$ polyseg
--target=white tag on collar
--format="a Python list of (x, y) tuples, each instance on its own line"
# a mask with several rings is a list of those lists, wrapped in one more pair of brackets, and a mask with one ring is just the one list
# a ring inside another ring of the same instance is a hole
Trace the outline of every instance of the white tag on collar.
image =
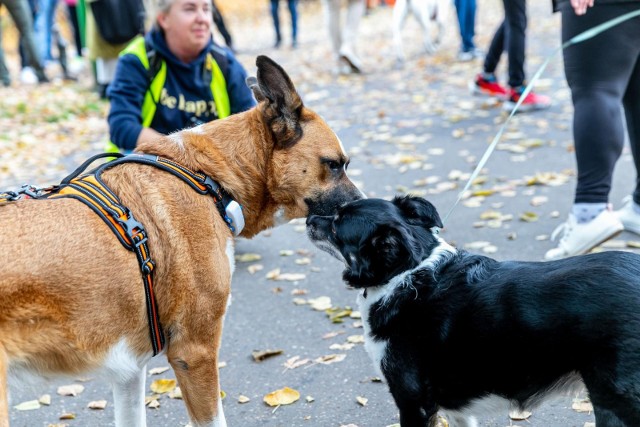
[(225, 208), (226, 220), (234, 236), (238, 236), (242, 231), (245, 225), (245, 222), (243, 214), (241, 205), (236, 202), (237, 201), (232, 200)]

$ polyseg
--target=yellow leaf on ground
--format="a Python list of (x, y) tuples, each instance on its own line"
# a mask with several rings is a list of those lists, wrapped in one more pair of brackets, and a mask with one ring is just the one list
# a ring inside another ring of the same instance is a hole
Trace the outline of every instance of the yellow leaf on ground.
[(175, 389), (176, 385), (176, 379), (160, 379), (152, 382), (150, 386), (151, 391), (155, 393), (161, 394), (169, 392)]
[(257, 261), (261, 259), (261, 255), (253, 253), (244, 253), (246, 254), (236, 255), (236, 258), (235, 256), (237, 262), (252, 262)]
[(51, 403), (51, 396), (48, 394), (43, 394), (38, 400), (38, 401), (40, 404), (49, 406)]
[(258, 351), (253, 351), (252, 354), (253, 359), (257, 362), (261, 362), (265, 360), (266, 359), (279, 355), (283, 354), (284, 351), (279, 349), (275, 350), (269, 349), (268, 350)]
[(284, 387), (283, 389), (276, 390), (264, 396), (263, 401), (270, 406), (274, 406), (285, 405), (291, 404), (297, 401), (300, 397), (300, 393), (297, 391), (288, 387)]
[(238, 403), (242, 404), (246, 403), (250, 401), (250, 398), (246, 396), (242, 395), (241, 394), (238, 398)]
[(357, 395), (356, 400), (361, 406), (366, 406), (368, 402), (368, 399), (364, 397), (360, 396), (358, 396)]
[(64, 413), (58, 418), (61, 420), (72, 420), (76, 418), (76, 414), (74, 413)]

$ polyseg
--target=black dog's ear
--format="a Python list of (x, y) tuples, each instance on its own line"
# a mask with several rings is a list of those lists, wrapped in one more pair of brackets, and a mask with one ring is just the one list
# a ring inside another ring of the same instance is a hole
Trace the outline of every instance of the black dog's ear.
[(256, 77), (250, 76), (246, 78), (246, 85), (251, 89), (256, 100), (259, 102), (266, 100), (266, 98), (262, 92), (259, 85), (257, 80)]
[(360, 288), (380, 285), (390, 277), (396, 274), (396, 270), (404, 265), (409, 256), (405, 243), (406, 239), (398, 229), (389, 225), (382, 225), (375, 232), (360, 248), (358, 253), (354, 257), (345, 256), (348, 267), (343, 273), (343, 280), (353, 287)]
[(417, 225), (421, 225), (426, 228), (437, 227), (442, 228), (443, 225), (435, 206), (423, 198), (412, 196), (398, 196), (393, 199), (392, 203), (396, 205), (402, 214), (409, 223)]
[(275, 62), (266, 56), (262, 55), (257, 57), (256, 63), (257, 67), (257, 79), (260, 95), (264, 101), (262, 108), (263, 114), (274, 136), (277, 148), (288, 148), (297, 142), (302, 136), (302, 129), (300, 125), (300, 117), (303, 106), (302, 101), (287, 73)]

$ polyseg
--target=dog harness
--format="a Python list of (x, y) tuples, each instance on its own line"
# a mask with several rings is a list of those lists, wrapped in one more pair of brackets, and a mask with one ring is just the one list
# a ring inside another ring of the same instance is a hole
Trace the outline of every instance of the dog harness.
[[(243, 217), (238, 218), (227, 214), (228, 207), (236, 203), (222, 187), (207, 175), (196, 173), (170, 160), (153, 155), (143, 154), (133, 154), (126, 156), (119, 153), (101, 153), (90, 158), (58, 185), (39, 190), (27, 185), (17, 192), (0, 193), (0, 203), (18, 200), (23, 195), (34, 199), (47, 198), (52, 199), (68, 197), (79, 200), (88, 206), (105, 221), (125, 248), (135, 253), (141, 270), (146, 300), (146, 306), (150, 335), (154, 356), (160, 353), (165, 345), (165, 337), (159, 317), (156, 300), (153, 289), (153, 272), (155, 265), (148, 248), (146, 231), (143, 225), (135, 219), (134, 215), (102, 181), (101, 175), (105, 170), (124, 163), (139, 163), (153, 166), (168, 172), (181, 179), (200, 194), (212, 196), (218, 210), (234, 235), (238, 235), (244, 226)], [(89, 173), (80, 175), (93, 161), (105, 157), (117, 158), (101, 165)]]

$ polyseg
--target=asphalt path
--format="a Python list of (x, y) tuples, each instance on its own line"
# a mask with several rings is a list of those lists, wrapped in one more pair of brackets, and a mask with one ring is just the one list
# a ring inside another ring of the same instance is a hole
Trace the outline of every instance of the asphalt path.
[[(390, 9), (378, 9), (363, 22), (361, 47), (367, 72), (360, 76), (337, 76), (332, 73), (332, 64), (317, 8), (304, 9), (302, 39), (297, 51), (267, 49), (271, 35), (268, 21), (240, 34), (240, 58), (252, 73), (255, 55), (265, 53), (282, 63), (299, 89), (306, 105), (318, 111), (338, 133), (351, 157), (350, 176), (369, 197), (389, 197), (410, 192), (428, 197), (444, 215), (453, 205), (463, 184), (506, 117), (501, 104), (470, 96), (466, 85), (480, 68), (482, 62), (456, 63), (457, 29), (454, 18), (442, 51), (429, 58), (420, 53), (418, 27), (409, 20), (406, 37), (409, 60), (404, 69), (395, 69), (389, 39)], [(227, 316), (220, 355), (224, 410), (229, 426), (336, 427), (342, 426), (383, 427), (398, 423), (398, 412), (384, 382), (380, 381), (360, 341), (363, 332), (358, 318), (347, 316), (335, 324), (326, 312), (313, 309), (308, 301), (327, 296), (334, 311), (353, 309), (357, 292), (347, 289), (341, 279), (342, 264), (316, 249), (306, 238), (303, 222), (297, 221), (263, 233), (251, 240), (237, 240), (236, 256), (254, 257), (249, 262), (238, 259), (232, 287), (233, 301)], [(477, 196), (465, 198), (452, 212), (441, 237), (456, 245), (500, 259), (539, 260), (552, 245), (547, 236), (563, 221), (570, 206), (575, 182), (575, 164), (571, 136), (572, 106), (562, 71), (562, 58), (554, 58), (536, 90), (552, 96), (554, 104), (549, 110), (519, 115), (509, 124), (503, 141), (480, 175), (482, 180), (472, 188)], [(72, 378), (31, 386), (11, 386), (11, 426), (113, 426), (113, 399), (108, 385), (93, 378)], [(482, 426), (582, 427), (595, 421), (591, 412), (578, 412), (572, 407), (587, 396), (583, 391), (557, 396), (534, 410), (526, 420), (511, 420), (506, 412), (482, 418)], [(559, 44), (559, 19), (550, 13), (550, 4), (531, 5), (527, 71), (529, 76)], [(183, 426), (189, 423), (183, 401), (162, 395), (158, 408), (147, 408), (148, 426)], [(627, 148), (617, 168), (611, 200), (615, 206), (631, 191), (635, 175)], [(479, 38), (486, 46), (502, 9), (492, 0), (480, 11)], [(271, 407), (262, 402), (265, 395), (286, 386), (299, 391), (301, 398), (293, 404)], [(13, 406), (50, 394), (51, 403), (36, 410), (18, 411)], [(86, 389), (75, 398), (56, 394), (58, 385), (81, 384)], [(277, 350), (283, 353), (256, 363), (252, 355), (254, 351)], [(640, 238), (625, 232), (605, 250)], [(271, 280), (276, 271), (299, 274), (298, 280)], [(151, 360), (149, 368), (169, 367), (164, 356)], [(88, 409), (89, 401), (107, 400), (105, 410)], [(155, 380), (175, 378), (170, 371), (148, 377), (148, 384)], [(310, 362), (293, 368), (284, 364), (306, 359)], [(65, 413), (73, 413), (76, 419), (58, 420)], [(240, 404), (240, 395), (250, 400)]]

